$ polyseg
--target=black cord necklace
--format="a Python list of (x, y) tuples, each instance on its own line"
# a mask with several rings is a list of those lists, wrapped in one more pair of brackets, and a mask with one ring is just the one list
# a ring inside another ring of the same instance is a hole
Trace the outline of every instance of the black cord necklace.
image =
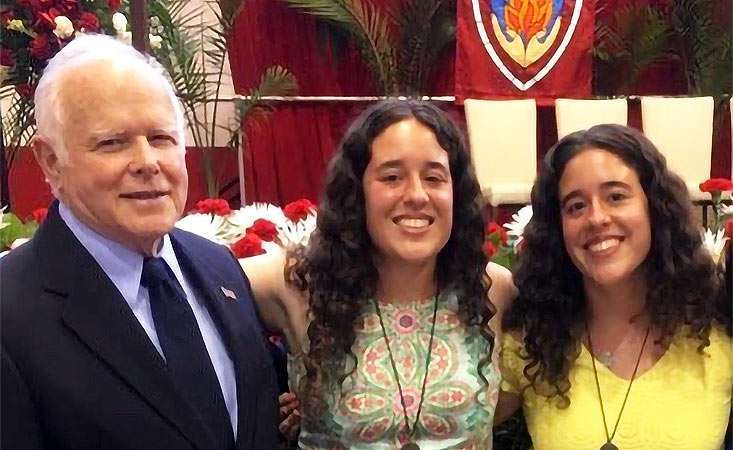
[(401, 448), (401, 450), (420, 450), (419, 445), (413, 441), (423, 404), (429, 366), (431, 359), (432, 349), (437, 313), (439, 292), (435, 294), (434, 302), (433, 319), (431, 328), (428, 351), (425, 366), (425, 373), (423, 379), (420, 398), (416, 415), (415, 420), (412, 427), (410, 427), (406, 404), (399, 376), (387, 333), (378, 303), (375, 297), (373, 300), (385, 341), (392, 369), (398, 386), (404, 417), (405, 426), (407, 431), (407, 442)]
[(612, 433), (609, 434), (608, 428), (598, 376), (590, 332), (586, 321), (586, 333), (588, 337), (588, 343), (590, 351), (595, 380), (602, 416), (607, 441), (600, 448), (600, 450), (619, 450), (617, 446), (612, 443), (619, 425), (631, 388), (636, 376), (640, 362), (650, 330), (650, 327), (647, 328), (644, 338), (627, 390), (614, 427)]

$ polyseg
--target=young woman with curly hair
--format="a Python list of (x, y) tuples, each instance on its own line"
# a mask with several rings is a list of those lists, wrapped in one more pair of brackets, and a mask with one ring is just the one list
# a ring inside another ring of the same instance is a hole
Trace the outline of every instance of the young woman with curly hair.
[(664, 159), (649, 140), (633, 129), (616, 125), (602, 125), (564, 137), (547, 153), (532, 192), (533, 217), (525, 229), (521, 255), (513, 277), (520, 293), (505, 316), (501, 355), (502, 390), (497, 420), (522, 405), (535, 449), (668, 449), (715, 450), (721, 448), (731, 408), (732, 358), (730, 332), (730, 297), (723, 293), (723, 282), (702, 244), (698, 227), (692, 222), (692, 205), (682, 180), (668, 169)]
[(305, 250), (288, 256), (288, 270), (283, 271), (284, 259), (265, 256), (249, 260), (245, 266), (263, 319), (270, 328), (284, 332), (290, 348), (289, 372), (292, 386), (299, 398), (303, 418), (299, 442), (300, 448), (441, 449), (490, 448), (494, 407), (498, 396), (499, 374), (490, 357), (494, 341), (488, 324), (495, 310), (487, 295), (499, 306), (514, 293), (509, 272), (487, 262), (482, 250), (483, 230), (481, 193), (461, 134), (443, 112), (430, 104), (413, 101), (388, 100), (368, 108), (349, 129), (328, 170), (326, 186), (318, 212), (318, 226)]

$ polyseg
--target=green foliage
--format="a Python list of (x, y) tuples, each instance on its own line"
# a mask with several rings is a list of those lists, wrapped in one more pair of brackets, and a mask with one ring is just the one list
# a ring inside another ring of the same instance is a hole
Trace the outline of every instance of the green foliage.
[(628, 94), (646, 69), (656, 64), (667, 61), (673, 56), (670, 50), (670, 41), (673, 31), (664, 12), (651, 5), (633, 5), (624, 5), (615, 11), (610, 23), (598, 22), (596, 26), (596, 44), (593, 50), (597, 65), (594, 77), (597, 93), (609, 95)]
[(353, 37), (365, 64), (374, 75), (380, 90), (385, 93), (395, 93), (397, 89), (395, 52), (390, 34), (391, 22), (389, 15), (385, 14), (369, 0), (284, 0), (290, 7), (299, 9), (336, 28)]
[[(675, 61), (681, 64), (687, 84), (687, 95), (710, 95), (718, 97), (733, 91), (733, 61), (731, 51), (733, 37), (730, 18), (715, 18), (715, 0), (676, 0), (666, 7), (631, 5), (618, 8), (608, 22), (597, 21), (594, 54), (594, 91), (598, 94), (612, 95), (628, 94), (645, 70), (659, 63)], [(603, 7), (596, 12), (603, 12)]]
[(240, 145), (245, 145), (243, 131), (241, 125), (246, 122), (249, 118), (258, 119), (263, 117), (269, 112), (269, 108), (262, 102), (262, 97), (273, 96), (292, 95), (296, 94), (298, 89), (297, 82), (294, 76), (284, 68), (280, 66), (272, 66), (267, 69), (263, 75), (258, 86), (249, 90), (244, 97), (235, 100), (235, 115), (231, 127), (234, 131), (230, 140), (228, 146), (232, 148), (236, 148)]
[(30, 238), (35, 232), (39, 225), (35, 221), (31, 220), (24, 224), (14, 213), (5, 213), (0, 215), (1, 219), (0, 224), (0, 251), (8, 249), (13, 242), (17, 239), (24, 238)]
[(406, 2), (400, 12), (397, 21), (401, 33), (399, 51), (398, 70), (400, 90), (400, 94), (416, 96), (424, 93), (427, 86), (428, 78), (438, 58), (444, 49), (455, 40), (455, 1), (431, 0), (412, 0)]
[(709, 95), (718, 96), (732, 91), (733, 63), (731, 59), (731, 45), (732, 35), (729, 17), (727, 21), (714, 21), (715, 3), (711, 0), (676, 0), (673, 4), (671, 15), (671, 24), (676, 34), (674, 51), (681, 61), (684, 68), (688, 86), (688, 93), (692, 95)]

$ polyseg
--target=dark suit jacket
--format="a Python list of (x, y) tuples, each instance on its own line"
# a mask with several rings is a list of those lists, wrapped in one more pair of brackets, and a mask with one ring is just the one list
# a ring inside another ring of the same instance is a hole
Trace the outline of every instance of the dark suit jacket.
[[(46, 220), (32, 240), (0, 260), (0, 312), (2, 343), (1, 403), (2, 449), (82, 449), (208, 450), (212, 444), (200, 417), (174, 390), (159, 355), (124, 299), (100, 267), (63, 222), (54, 203)], [(238, 416), (237, 449), (269, 450), (277, 448), (277, 405), (275, 375), (252, 304), (248, 282), (236, 260), (225, 248), (181, 230), (175, 230), (170, 234), (175, 253), (185, 275), (204, 298), (234, 365), (237, 386)], [(238, 300), (229, 299), (222, 287), (235, 293)]]

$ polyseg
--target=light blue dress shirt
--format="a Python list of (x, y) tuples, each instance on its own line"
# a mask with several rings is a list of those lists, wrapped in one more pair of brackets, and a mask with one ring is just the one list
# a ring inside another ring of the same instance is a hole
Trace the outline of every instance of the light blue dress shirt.
[[(164, 357), (159, 341), (152, 316), (148, 290), (140, 285), (144, 256), (117, 242), (104, 237), (80, 221), (67, 206), (59, 202), (59, 212), (62, 219), (80, 242), (94, 258), (116, 287), (130, 307), (133, 313), (157, 350)], [(184, 277), (174, 252), (169, 236), (165, 235), (157, 256), (162, 257), (171, 269), (185, 293), (201, 332), (204, 342), (220, 384), (235, 436), (237, 432), (237, 418), (238, 410), (234, 367), (216, 327), (209, 313), (197, 292)]]

